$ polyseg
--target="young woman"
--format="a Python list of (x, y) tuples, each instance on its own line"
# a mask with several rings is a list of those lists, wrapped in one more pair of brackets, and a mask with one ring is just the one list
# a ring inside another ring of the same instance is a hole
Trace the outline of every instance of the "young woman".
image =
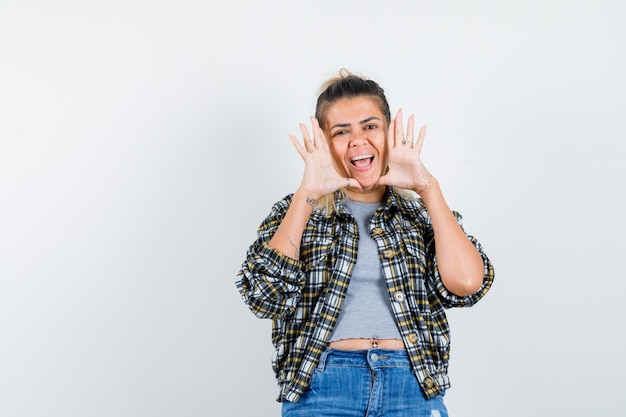
[(383, 89), (376, 82), (341, 70), (339, 76), (326, 83), (318, 99), (310, 129), (301, 123), (302, 143), (295, 135), (289, 138), (306, 165), (299, 189), (277, 202), (258, 229), (258, 238), (249, 248), (236, 283), (244, 301), (258, 317), (272, 319), (272, 341), (276, 349), (273, 359), (283, 416), (448, 416), (442, 397), (450, 385), (447, 374), (450, 332), (444, 308), (472, 306), (490, 289), (494, 276), (492, 265), (475, 238), (465, 233), (459, 214), (449, 209), (436, 178), (430, 173), (419, 158), (427, 129), (423, 126), (414, 137), (414, 116), (409, 116), (405, 132), (401, 109), (392, 120)]

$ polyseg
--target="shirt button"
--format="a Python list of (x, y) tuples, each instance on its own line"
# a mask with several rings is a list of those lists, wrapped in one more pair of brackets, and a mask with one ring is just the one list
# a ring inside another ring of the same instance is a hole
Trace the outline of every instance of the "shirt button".
[(393, 295), (394, 300), (399, 303), (403, 302), (405, 300), (405, 296), (403, 292), (401, 291), (395, 291)]
[(378, 227), (374, 227), (376, 228), (373, 228), (371, 232), (372, 232), (373, 235), (381, 235), (383, 232), (382, 228)]
[(383, 251), (383, 256), (388, 259), (394, 258), (393, 257), (394, 255), (394, 251), (391, 249), (387, 249)]
[(418, 335), (415, 333), (410, 333), (408, 336), (408, 341), (414, 344), (418, 341)]
[(431, 389), (433, 387), (434, 383), (432, 379), (433, 378), (427, 377), (424, 381), (424, 385), (427, 389)]

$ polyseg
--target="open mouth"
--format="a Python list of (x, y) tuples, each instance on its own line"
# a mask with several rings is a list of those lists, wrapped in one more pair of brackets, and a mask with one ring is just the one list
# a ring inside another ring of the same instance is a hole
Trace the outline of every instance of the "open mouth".
[(368, 166), (372, 163), (374, 156), (372, 155), (360, 155), (351, 159), (350, 161), (352, 165), (358, 168), (363, 168)]

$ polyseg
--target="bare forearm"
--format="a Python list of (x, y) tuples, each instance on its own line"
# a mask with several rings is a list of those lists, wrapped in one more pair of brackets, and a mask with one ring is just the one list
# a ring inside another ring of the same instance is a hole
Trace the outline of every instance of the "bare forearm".
[(307, 221), (311, 213), (315, 200), (310, 199), (303, 191), (299, 190), (294, 193), (291, 204), (283, 220), (276, 233), (269, 242), (269, 245), (278, 251), (294, 259), (299, 259), (300, 244), (303, 232)]
[(457, 222), (455, 217), (445, 200), (437, 180), (432, 178), (429, 187), (420, 194), (429, 212), (435, 236), (435, 247), (439, 271), (444, 286), (451, 292), (459, 296), (465, 296), (476, 292), (482, 286), (484, 271), (483, 260), (478, 251), (467, 237)]

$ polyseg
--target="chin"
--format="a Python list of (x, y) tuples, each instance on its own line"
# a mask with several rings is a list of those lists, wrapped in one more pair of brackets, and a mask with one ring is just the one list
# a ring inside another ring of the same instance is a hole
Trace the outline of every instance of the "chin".
[(363, 189), (363, 191), (372, 191), (380, 187), (384, 187), (385, 186), (378, 185), (377, 182), (375, 182), (371, 183), (361, 184)]

